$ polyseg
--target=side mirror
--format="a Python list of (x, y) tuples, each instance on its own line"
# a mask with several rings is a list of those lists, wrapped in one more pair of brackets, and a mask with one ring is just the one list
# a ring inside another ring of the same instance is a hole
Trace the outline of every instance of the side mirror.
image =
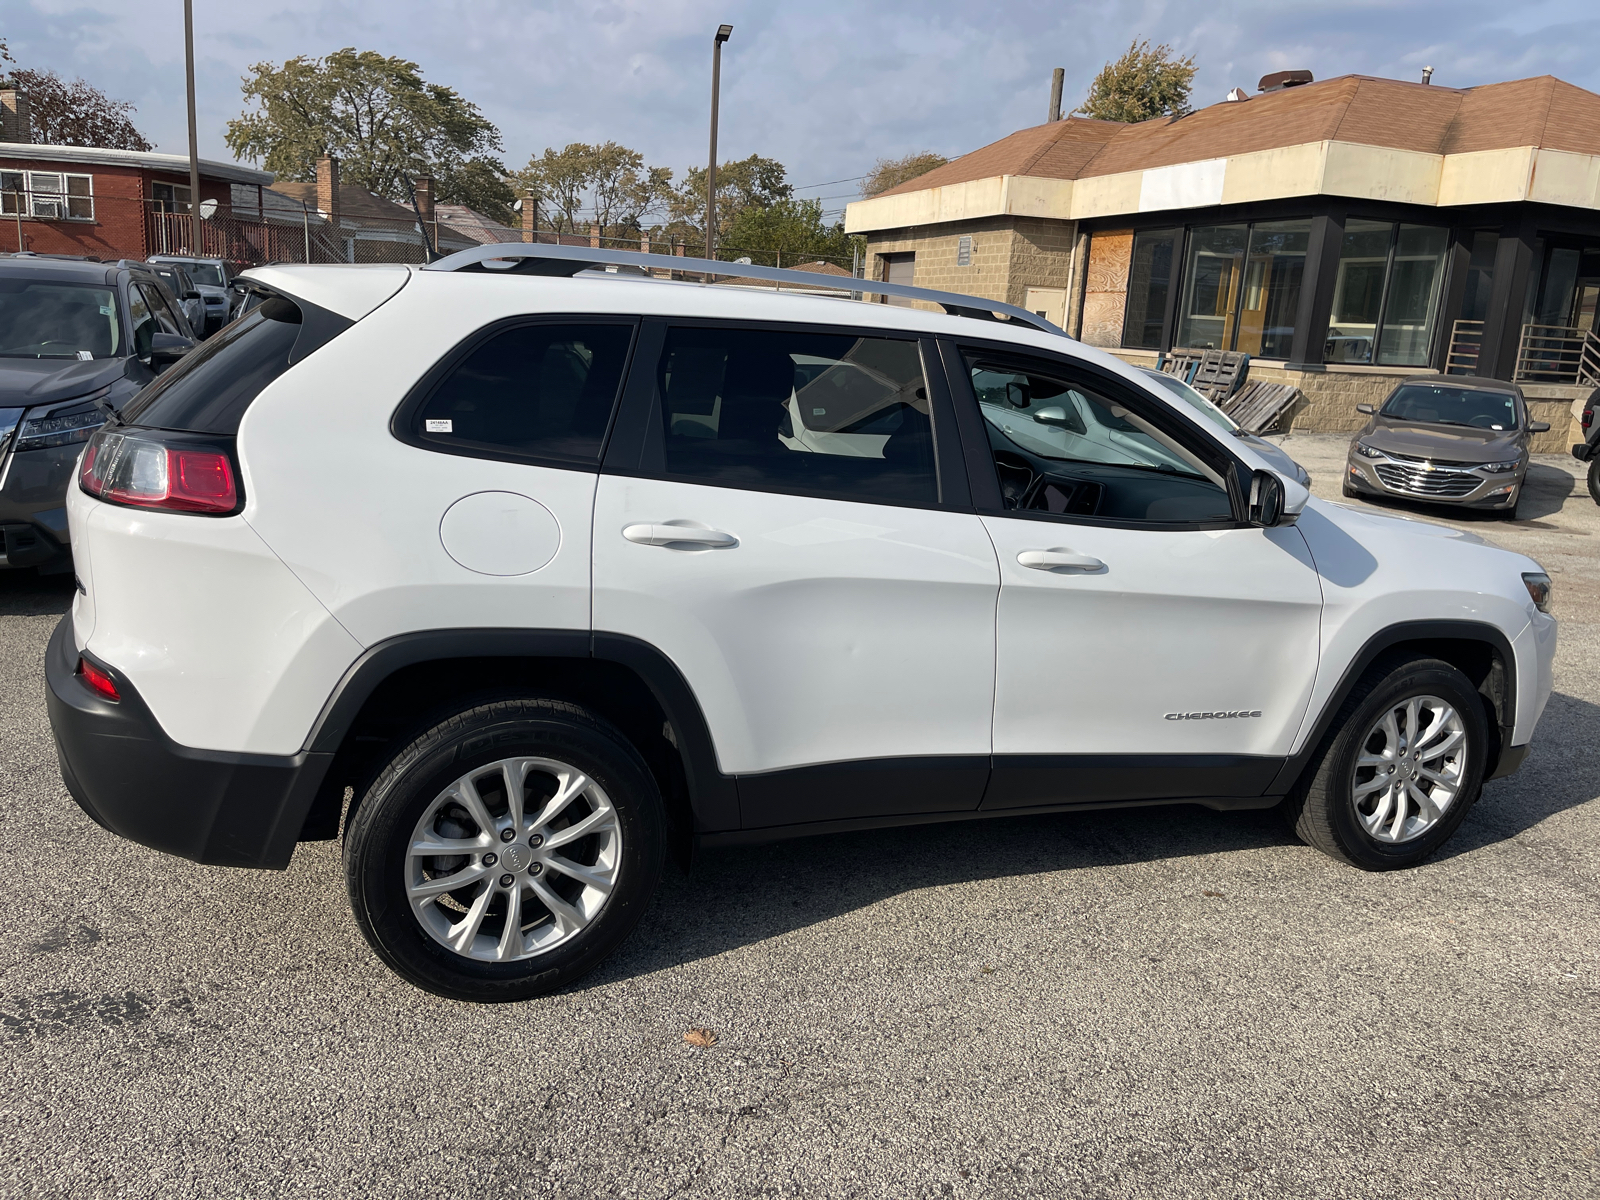
[(1528, 430), (1531, 433), (1541, 433), (1549, 431), (1551, 427), (1549, 423), (1540, 421), (1535, 421), (1529, 423)]
[(151, 366), (159, 370), (176, 362), (194, 348), (195, 343), (189, 338), (165, 332), (157, 332), (152, 335), (152, 344), (148, 355)]
[(201, 299), (202, 295), (197, 290), (191, 289), (184, 293), (183, 298), (186, 300)]
[(1376, 411), (1375, 405), (1367, 404), (1358, 404), (1356, 407), (1357, 412), (1366, 415), (1374, 415)]
[(1038, 423), (1050, 426), (1069, 428), (1072, 423), (1065, 410), (1060, 407), (1051, 407), (1040, 410), (1033, 414), (1033, 420)]
[(1018, 383), (1012, 382), (1006, 384), (1006, 390), (1007, 402), (1011, 407), (1021, 409), (1029, 406), (1029, 398), (1026, 388)]
[(1309, 490), (1298, 483), (1267, 470), (1256, 470), (1252, 477), (1248, 507), (1248, 520), (1254, 526), (1266, 528), (1294, 523), (1310, 497)]

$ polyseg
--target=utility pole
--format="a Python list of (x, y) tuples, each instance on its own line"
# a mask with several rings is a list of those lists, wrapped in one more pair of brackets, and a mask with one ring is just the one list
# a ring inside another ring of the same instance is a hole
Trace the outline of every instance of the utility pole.
[(202, 221), (200, 210), (196, 99), (193, 27), (193, 0), (184, 0), (184, 7), (189, 156), (191, 227), (191, 254), (202, 255)]
[(722, 24), (714, 35), (710, 132), (710, 149), (707, 180), (706, 223), (706, 258), (715, 259), (715, 202), (717, 163), (717, 142), (720, 86), (720, 62), (722, 45), (731, 37), (732, 25)]
[(1064, 68), (1057, 67), (1053, 70), (1052, 77), (1049, 117), (1050, 122), (1058, 122), (1061, 118), (1062, 97), (1064, 82)]

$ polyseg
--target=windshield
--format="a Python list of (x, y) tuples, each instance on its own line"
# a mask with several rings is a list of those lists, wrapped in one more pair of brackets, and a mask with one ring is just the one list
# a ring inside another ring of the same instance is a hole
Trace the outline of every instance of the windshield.
[(194, 282), (201, 285), (220, 287), (226, 286), (226, 281), (221, 267), (215, 264), (207, 263), (189, 263), (185, 268), (187, 273)]
[(1223, 429), (1232, 432), (1241, 428), (1209, 399), (1178, 377), (1164, 372), (1140, 368), (1145, 374), (1157, 380), (1169, 391), (1193, 407), (1204, 417)]
[(1398, 389), (1383, 406), (1380, 415), (1401, 421), (1469, 427), (1498, 431), (1516, 429), (1517, 415), (1514, 394), (1503, 392), (1435, 385), (1407, 384)]
[(121, 351), (117, 298), (113, 288), (95, 285), (15, 279), (0, 279), (0, 357), (86, 359), (117, 357)]

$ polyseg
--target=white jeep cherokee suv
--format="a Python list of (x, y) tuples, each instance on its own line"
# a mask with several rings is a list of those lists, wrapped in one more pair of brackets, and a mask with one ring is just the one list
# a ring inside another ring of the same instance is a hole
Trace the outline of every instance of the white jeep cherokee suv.
[(1519, 766), (1550, 691), (1556, 629), (1539, 565), (1459, 532), (1316, 501), (1239, 439), (1112, 356), (1081, 346), (1031, 314), (973, 298), (854, 280), (861, 292), (931, 300), (941, 311), (638, 277), (638, 268), (682, 272), (695, 262), (537, 245), (468, 251), (427, 267), (267, 267), (248, 273), (262, 302), (133, 399), (86, 447), (68, 506), (79, 593), (48, 649), (49, 708), (67, 789), (93, 818), (125, 838), (206, 863), (283, 869), (298, 842), (339, 836), (356, 920), (378, 955), (412, 983), (472, 1001), (525, 998), (565, 985), (601, 962), (650, 902), (667, 850), (926, 821), (1149, 804), (1282, 809), (1304, 841), (1366, 870), (1414, 865), (1451, 836), (1483, 784)]

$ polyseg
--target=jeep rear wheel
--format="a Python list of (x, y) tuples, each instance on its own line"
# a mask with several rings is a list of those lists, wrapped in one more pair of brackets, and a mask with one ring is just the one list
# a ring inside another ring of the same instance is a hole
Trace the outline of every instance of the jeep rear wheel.
[(1440, 660), (1419, 658), (1381, 663), (1367, 673), (1343, 705), (1310, 768), (1310, 778), (1285, 804), (1285, 815), (1301, 840), (1337, 858), (1367, 870), (1387, 870), (1415, 865), (1436, 851), (1453, 834), (1481, 790), (1489, 728), (1484, 698), (1457, 668)]
[(443, 996), (472, 1001), (522, 1000), (571, 983), (601, 962), (635, 926), (660, 877), (663, 843), (661, 800), (647, 769), (620, 733), (582, 708), (558, 701), (527, 698), (485, 702), (440, 723), (399, 751), (368, 790), (350, 824), (345, 847), (346, 877), (357, 922), (378, 956), (411, 982)]

